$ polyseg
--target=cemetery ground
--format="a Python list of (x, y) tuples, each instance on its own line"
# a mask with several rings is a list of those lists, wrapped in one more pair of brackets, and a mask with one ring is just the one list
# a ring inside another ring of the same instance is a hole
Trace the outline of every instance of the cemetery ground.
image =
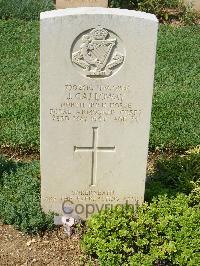
[[(84, 238), (84, 246), (88, 254), (99, 258), (101, 265), (122, 265), (129, 260), (132, 265), (140, 265), (138, 261), (146, 261), (146, 265), (151, 265), (152, 260), (159, 265), (162, 261), (166, 265), (198, 265), (200, 261), (199, 252), (199, 223), (200, 219), (199, 204), (200, 152), (199, 146), (200, 126), (200, 117), (199, 113), (200, 103), (199, 83), (200, 79), (200, 45), (200, 26), (173, 27), (175, 26), (160, 26), (159, 32), (154, 95), (149, 149), (148, 180), (146, 187), (146, 200), (151, 203), (153, 196), (157, 201), (148, 206), (143, 206), (137, 224), (130, 210), (126, 214), (109, 212), (93, 218), (88, 225), (88, 230)], [(0, 144), (1, 148), (0, 171), (0, 218), (2, 222), (0, 226), (0, 261), (5, 265), (51, 265), (80, 265), (80, 257), (83, 262), (88, 260), (82, 254), (79, 246), (82, 228), (70, 239), (65, 236), (61, 230), (53, 230), (52, 215), (45, 215), (40, 208), (39, 132), (39, 23), (35, 21), (9, 20), (0, 20), (1, 54), (2, 59), (1, 66), (0, 90), (1, 104), (0, 110), (1, 118)], [(132, 255), (133, 242), (137, 247), (136, 257)], [(108, 241), (111, 234), (114, 242)], [(137, 233), (137, 241), (134, 235), (134, 229)], [(164, 193), (167, 197), (159, 198)], [(34, 233), (42, 232), (40, 236)]]

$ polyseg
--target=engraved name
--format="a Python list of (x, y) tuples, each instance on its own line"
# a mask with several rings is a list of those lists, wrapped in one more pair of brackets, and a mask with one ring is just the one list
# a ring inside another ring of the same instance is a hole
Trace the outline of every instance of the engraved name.
[(81, 122), (108, 122), (112, 121), (117, 122), (137, 122), (137, 123), (141, 120), (142, 110), (138, 106), (134, 106), (134, 102), (129, 102), (130, 85), (99, 85), (77, 84), (71, 84), (69, 83), (65, 85), (63, 102), (61, 102), (59, 106), (52, 106), (49, 110), (50, 115), (53, 121), (60, 122), (74, 121)]

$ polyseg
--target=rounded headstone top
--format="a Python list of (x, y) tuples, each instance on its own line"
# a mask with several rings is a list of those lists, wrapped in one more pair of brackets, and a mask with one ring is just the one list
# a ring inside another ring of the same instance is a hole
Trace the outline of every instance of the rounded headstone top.
[(155, 15), (153, 14), (143, 12), (139, 11), (130, 10), (124, 9), (113, 8), (93, 7), (82, 7), (78, 8), (71, 8), (63, 9), (48, 11), (40, 13), (40, 18), (41, 20), (51, 18), (61, 17), (71, 15), (85, 15), (96, 14), (96, 15), (100, 14), (115, 15), (124, 16), (128, 16), (138, 18), (145, 19), (153, 21), (158, 22), (158, 21)]

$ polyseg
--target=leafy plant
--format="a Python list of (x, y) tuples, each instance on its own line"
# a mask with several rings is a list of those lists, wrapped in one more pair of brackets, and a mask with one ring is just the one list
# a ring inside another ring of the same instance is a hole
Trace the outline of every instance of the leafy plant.
[(186, 24), (192, 24), (197, 22), (199, 17), (197, 13), (192, 9), (192, 6), (188, 5), (182, 0), (124, 0), (110, 0), (109, 2), (109, 6), (112, 7), (132, 9), (138, 10), (146, 12), (155, 14), (161, 22), (176, 20), (178, 20), (185, 23)]
[(83, 238), (82, 247), (90, 256), (97, 257), (100, 264), (104, 266), (121, 265), (143, 266), (164, 265), (191, 266), (199, 264), (200, 260), (199, 247), (200, 249), (200, 210), (190, 206), (188, 196), (182, 194), (174, 198), (168, 198), (165, 196), (160, 196), (149, 205), (146, 203), (139, 207), (137, 211), (137, 218), (132, 208), (125, 210), (119, 207), (117, 209), (107, 210), (93, 216), (87, 223), (87, 230)]
[(145, 203), (138, 207), (136, 211), (129, 206), (119, 207), (100, 212), (87, 221), (86, 231), (83, 237), (82, 244), (83, 250), (90, 256), (98, 259), (100, 265), (107, 266), (117, 265), (146, 266), (190, 266), (199, 265), (200, 261), (200, 256), (199, 252), (200, 246), (200, 188), (199, 184), (200, 176), (200, 154), (197, 148), (189, 151), (187, 156), (178, 156), (167, 159), (163, 159), (158, 162), (154, 176), (148, 180), (146, 196), (150, 203)]
[(149, 13), (153, 13), (157, 15), (157, 17), (161, 20), (167, 21), (173, 19), (179, 19), (179, 17), (182, 17), (186, 9), (185, 4), (184, 6), (183, 1), (177, 0), (141, 0), (138, 5), (139, 9), (139, 10), (144, 11)]
[(113, 8), (121, 8), (136, 9), (138, 6), (138, 2), (140, 1), (136, 0), (110, 0), (109, 2), (109, 6)]
[(193, 206), (200, 206), (200, 178), (198, 181), (194, 182), (192, 182), (192, 184), (193, 188), (189, 196), (190, 204)]

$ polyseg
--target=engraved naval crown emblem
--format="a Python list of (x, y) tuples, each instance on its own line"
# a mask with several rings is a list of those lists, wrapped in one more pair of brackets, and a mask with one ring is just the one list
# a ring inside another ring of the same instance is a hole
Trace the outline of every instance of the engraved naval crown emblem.
[(77, 44), (73, 46), (72, 53), (72, 62), (82, 70), (82, 72), (85, 76), (98, 78), (99, 77), (106, 77), (111, 76), (124, 61), (124, 55), (118, 51), (119, 47), (119, 43), (120, 41), (117, 35), (100, 26), (91, 30), (80, 36), (75, 40)]

